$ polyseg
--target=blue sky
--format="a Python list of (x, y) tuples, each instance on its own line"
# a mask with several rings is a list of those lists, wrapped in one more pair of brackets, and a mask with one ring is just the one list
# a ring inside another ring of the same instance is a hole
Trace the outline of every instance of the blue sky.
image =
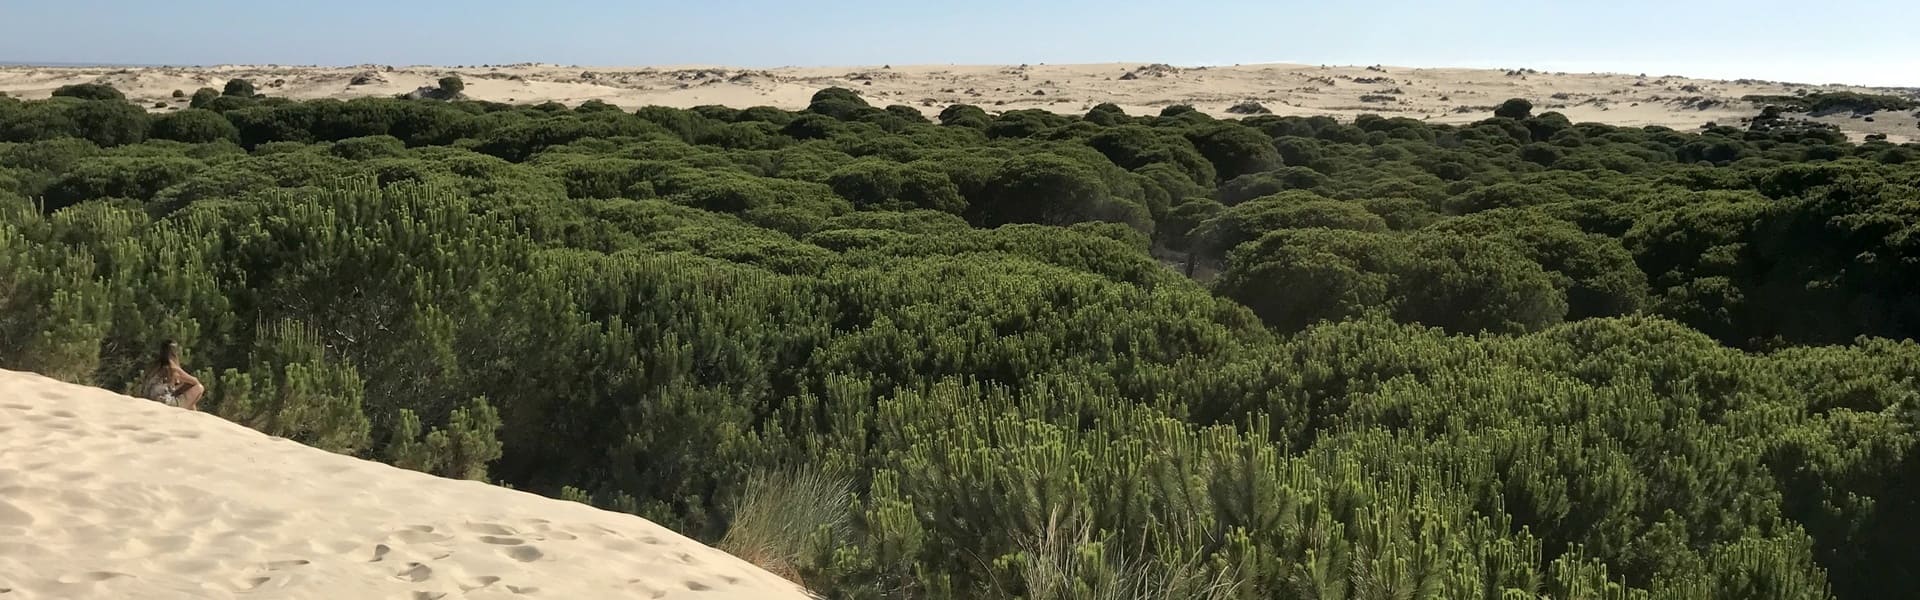
[(758, 67), (861, 64), (1159, 62), (1194, 65), (1269, 62), (1499, 67), (1782, 79), (1796, 81), (1920, 86), (1920, 0), (1743, 1), (1703, 0), (1468, 0), (1268, 1), (998, 0), (785, 2), (759, 0), (655, 1), (507, 0), (0, 0), (0, 61), (153, 64), (459, 64), (549, 62), (587, 65), (715, 64)]

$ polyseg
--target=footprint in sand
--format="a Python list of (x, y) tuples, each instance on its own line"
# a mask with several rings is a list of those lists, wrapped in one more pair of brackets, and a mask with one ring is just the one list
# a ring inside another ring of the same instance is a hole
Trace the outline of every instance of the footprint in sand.
[(241, 592), (253, 591), (269, 581), (271, 581), (271, 577), (258, 576), (240, 578), (232, 581), (232, 587)]
[(423, 582), (432, 579), (433, 575), (433, 569), (425, 564), (419, 563), (409, 563), (409, 567), (395, 574), (394, 577), (403, 580), (411, 582)]
[(303, 559), (293, 559), (265, 563), (261, 566), (268, 571), (278, 571), (311, 564), (311, 561)]
[(651, 598), (658, 598), (664, 596), (666, 592), (660, 588), (655, 586), (655, 582), (644, 578), (628, 579), (626, 585), (632, 587), (636, 593), (646, 594)]
[(507, 547), (502, 551), (509, 557), (521, 562), (530, 562), (538, 560), (544, 557), (544, 553), (535, 546), (526, 544), (523, 538), (487, 535), (478, 537), (480, 542)]
[(59, 576), (56, 581), (63, 584), (91, 583), (132, 576), (128, 574), (108, 571), (92, 571)]
[(501, 577), (491, 576), (477, 576), (459, 583), (462, 592), (468, 592), (489, 586), (500, 581)]
[(711, 589), (711, 587), (704, 583), (697, 580), (688, 580), (683, 583), (687, 589), (693, 591), (706, 591)]
[(509, 546), (504, 553), (509, 557), (520, 562), (531, 562), (541, 559), (545, 554), (536, 547), (529, 545)]
[(442, 592), (416, 591), (411, 595), (412, 600), (439, 600), (446, 597), (447, 593)]
[(489, 534), (501, 536), (507, 536), (516, 535), (519, 533), (510, 527), (497, 524), (489, 523), (468, 523), (465, 528), (478, 533)]
[(419, 525), (421, 526), (409, 526), (394, 534), (393, 537), (405, 543), (436, 543), (451, 540), (453, 536), (437, 533), (432, 526)]
[(381, 562), (391, 550), (391, 548), (384, 544), (379, 544), (374, 547), (372, 557), (366, 562)]

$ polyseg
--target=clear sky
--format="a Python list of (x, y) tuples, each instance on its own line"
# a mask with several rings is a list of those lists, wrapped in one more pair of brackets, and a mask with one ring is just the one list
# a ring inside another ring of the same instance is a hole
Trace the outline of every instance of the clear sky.
[(750, 67), (962, 63), (1163, 62), (1188, 65), (1272, 62), (1496, 67), (1779, 79), (1801, 82), (1920, 86), (1920, 0), (1504, 0), (1229, 1), (1117, 0), (768, 1), (402, 0), (0, 0), (0, 61), (141, 64), (462, 64), (546, 62), (600, 66), (710, 64)]

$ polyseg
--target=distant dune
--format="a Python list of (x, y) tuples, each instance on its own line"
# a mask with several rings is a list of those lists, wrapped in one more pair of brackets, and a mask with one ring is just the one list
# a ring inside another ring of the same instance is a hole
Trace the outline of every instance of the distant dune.
[[(229, 78), (250, 78), (263, 94), (301, 99), (395, 95), (415, 90), (449, 74), (461, 74), (471, 98), (516, 103), (601, 101), (627, 108), (656, 105), (686, 108), (699, 105), (804, 107), (813, 92), (832, 85), (856, 89), (876, 105), (905, 104), (932, 114), (952, 103), (976, 104), (991, 111), (1035, 108), (1079, 114), (1099, 103), (1114, 103), (1134, 114), (1152, 114), (1171, 104), (1189, 104), (1216, 116), (1228, 116), (1230, 107), (1250, 100), (1280, 115), (1327, 115), (1346, 118), (1368, 113), (1458, 124), (1487, 118), (1496, 104), (1516, 96), (1534, 101), (1538, 112), (1559, 111), (1574, 121), (1693, 129), (1710, 122), (1734, 125), (1760, 108), (1739, 98), (1752, 94), (1792, 94), (1796, 91), (1852, 91), (1920, 96), (1920, 90), (1697, 79), (1667, 75), (1550, 73), (1521, 69), (1512, 70), (1382, 67), (1331, 67), (1291, 64), (1268, 64), (1186, 68), (1135, 63), (1078, 65), (886, 66), (756, 69), (696, 66), (632, 68), (592, 68), (537, 64), (461, 67), (391, 66), (323, 67), (245, 66), (185, 67), (0, 67), (0, 90), (19, 97), (44, 97), (61, 84), (107, 82), (146, 106), (165, 102), (167, 111), (186, 106), (170, 93), (222, 86)], [(1920, 122), (1910, 113), (1881, 113), (1869, 122), (1864, 116), (1834, 115), (1817, 118), (1839, 126), (1857, 140), (1875, 132), (1896, 143), (1920, 138)]]
[(261, 598), (289, 599), (622, 598), (770, 600), (807, 598), (797, 587), (735, 557), (696, 542), (643, 519), (469, 481), (450, 480), (333, 454), (268, 436), (217, 418), (26, 373), (0, 370), (0, 600), (106, 598), (151, 600)]

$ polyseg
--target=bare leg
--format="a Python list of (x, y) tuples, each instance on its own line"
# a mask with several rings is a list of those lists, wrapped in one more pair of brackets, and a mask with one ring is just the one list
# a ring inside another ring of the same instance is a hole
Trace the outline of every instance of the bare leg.
[(186, 410), (193, 411), (197, 411), (197, 404), (204, 393), (205, 389), (203, 385), (196, 384), (190, 387), (181, 394), (180, 398), (183, 406)]

